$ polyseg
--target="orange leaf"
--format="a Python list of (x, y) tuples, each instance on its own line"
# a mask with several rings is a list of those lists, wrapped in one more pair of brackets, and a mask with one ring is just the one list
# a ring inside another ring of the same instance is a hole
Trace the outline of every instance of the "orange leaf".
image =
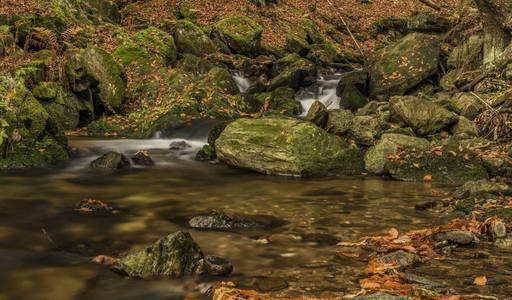
[(393, 239), (399, 238), (398, 237), (399, 233), (398, 233), (397, 229), (393, 228), (391, 228), (388, 233)]
[(434, 154), (440, 157), (442, 157), (442, 155), (443, 155), (441, 151), (434, 151)]
[(486, 276), (479, 276), (481, 277), (476, 277), (474, 281), (474, 284), (479, 286), (483, 286), (486, 285), (487, 281), (487, 280)]
[(428, 175), (425, 175), (423, 179), (426, 181), (428, 181), (432, 180), (432, 175), (430, 174), (426, 174)]
[(469, 160), (469, 155), (466, 153), (464, 156), (465, 161), (466, 160)]
[(413, 163), (413, 166), (416, 168), (420, 168), (420, 165), (417, 163)]
[(463, 152), (463, 148), (462, 145), (459, 145), (458, 150), (461, 152)]
[(447, 151), (455, 157), (457, 156), (456, 152), (455, 152), (451, 150), (449, 151)]
[(356, 258), (359, 257), (359, 254), (355, 253), (343, 252), (338, 252), (342, 255), (346, 257)]

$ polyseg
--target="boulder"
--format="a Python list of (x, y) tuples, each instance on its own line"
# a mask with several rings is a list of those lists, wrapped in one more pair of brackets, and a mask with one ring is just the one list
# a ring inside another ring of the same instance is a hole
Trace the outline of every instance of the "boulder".
[(175, 24), (174, 40), (176, 44), (177, 50), (181, 53), (189, 53), (200, 57), (209, 54), (214, 53), (216, 50), (214, 43), (210, 39), (200, 28), (193, 23), (187, 20), (180, 20)]
[(350, 72), (344, 73), (341, 77), (336, 90), (337, 96), (341, 97), (340, 98), (340, 103), (343, 108), (348, 109), (355, 111), (360, 108), (366, 105), (366, 95), (367, 89), (368, 73), (364, 71), (360, 70)]
[(186, 148), (190, 148), (193, 146), (189, 145), (186, 141), (172, 141), (169, 146), (169, 150), (178, 151), (182, 151), (188, 149)]
[(468, 40), (456, 46), (452, 51), (449, 56), (447, 60), (447, 64), (452, 68), (461, 69), (461, 68), (465, 71), (474, 70), (481, 66), (482, 62), (483, 42), (484, 42), (483, 38), (478, 35), (472, 35)]
[(470, 93), (460, 93), (450, 100), (451, 108), (457, 113), (462, 116), (470, 120), (475, 119), (477, 115), (481, 113), (484, 109), (484, 106), (480, 100), (474, 95)]
[(369, 295), (361, 296), (357, 296), (350, 299), (355, 300), (410, 300), (414, 299), (412, 297), (404, 296), (398, 296), (390, 293), (384, 292), (379, 292)]
[(306, 116), (306, 120), (315, 124), (321, 127), (321, 128), (325, 127), (327, 120), (328, 115), (327, 110), (324, 104), (318, 101), (315, 101), (311, 106)]
[(411, 31), (431, 33), (436, 32), (443, 32), (447, 31), (450, 27), (450, 21), (446, 18), (437, 14), (429, 12), (420, 13), (413, 16), (408, 19), (407, 25), (407, 29)]
[(188, 223), (190, 227), (198, 229), (219, 230), (227, 231), (234, 230), (252, 229), (271, 228), (280, 225), (280, 222), (276, 219), (272, 217), (262, 216), (256, 216), (234, 215), (215, 211), (207, 215), (196, 216), (190, 219)]
[(385, 264), (395, 264), (400, 267), (408, 267), (413, 265), (419, 262), (419, 257), (412, 253), (406, 252), (402, 250), (398, 250), (393, 252), (381, 255), (377, 257), (377, 261), (380, 263)]
[(391, 98), (389, 103), (390, 105), (391, 119), (400, 122), (414, 130), (417, 135), (421, 136), (425, 136), (439, 132), (445, 128), (457, 122), (458, 118), (457, 115), (430, 101), (422, 99), (418, 97), (410, 96), (397, 96)]
[(350, 129), (349, 131), (351, 136), (354, 140), (356, 144), (367, 146), (371, 146), (374, 145), (376, 140), (380, 137), (382, 133), (382, 129), (377, 118), (373, 116), (355, 116), (352, 120)]
[(463, 147), (461, 152), (458, 144), (448, 144), (448, 145), (432, 147), (429, 151), (421, 151), (417, 149), (409, 148), (402, 149), (401, 153), (391, 158), (385, 167), (393, 178), (404, 181), (427, 182), (437, 182), (455, 184), (461, 184), (470, 180), (487, 179), (488, 175), (481, 159), (472, 152)]
[(132, 157), (132, 161), (135, 165), (148, 166), (152, 166), (155, 164), (154, 162), (147, 152), (148, 151), (141, 150), (139, 151), (137, 151)]
[(468, 137), (474, 137), (478, 136), (478, 128), (476, 124), (470, 120), (469, 120), (463, 116), (459, 116), (458, 122), (450, 128), (450, 132), (455, 135), (464, 135)]
[(483, 194), (504, 195), (512, 195), (512, 187), (504, 183), (492, 182), (485, 179), (480, 180), (475, 180), (469, 181), (465, 183), (461, 186), (453, 193), (453, 197), (457, 199), (469, 198), (473, 198)]
[(353, 113), (349, 110), (336, 109), (338, 110), (328, 110), (327, 123), (325, 128), (328, 132), (336, 135), (341, 136), (349, 132), (350, 128), (351, 128), (354, 117)]
[(195, 157), (195, 160), (203, 162), (212, 161), (216, 160), (217, 156), (216, 155), (215, 149), (213, 146), (209, 145), (204, 145), (201, 150), (198, 151)]
[(141, 250), (129, 254), (112, 264), (111, 269), (120, 274), (135, 278), (142, 278), (167, 277), (175, 278), (184, 276), (197, 274), (198, 268), (202, 265), (203, 254), (199, 246), (187, 232), (178, 231), (160, 239), (153, 244)]
[(95, 160), (91, 162), (90, 167), (91, 169), (102, 170), (112, 170), (130, 168), (130, 163), (127, 157), (119, 153), (111, 151), (107, 153)]
[(438, 37), (433, 35), (418, 33), (411, 33), (403, 38), (396, 44), (389, 46), (384, 49), (380, 58), (372, 67), (369, 74), (370, 80), (369, 86), (371, 98), (377, 97), (384, 98), (396, 95), (402, 95), (425, 79), (436, 73), (438, 69), (440, 50), (440, 41)]
[(234, 16), (232, 17), (221, 20), (214, 24), (212, 31), (212, 35), (223, 42), (235, 53), (242, 54), (254, 57), (260, 52), (261, 44), (262, 27), (258, 24), (249, 18), (244, 16)]
[(229, 165), (252, 170), (265, 174), (305, 176), (323, 175), (330, 170), (338, 169), (351, 172), (361, 170), (363, 165), (361, 151), (354, 145), (350, 145), (329, 134), (322, 129), (311, 123), (295, 119), (283, 117), (269, 117), (260, 119), (240, 119), (229, 124), (215, 143), (216, 151), (219, 159)]
[(461, 245), (467, 245), (472, 243), (475, 239), (475, 235), (471, 232), (470, 231), (454, 230), (455, 231), (451, 231), (443, 232), (439, 233), (434, 236), (433, 239), (438, 242), (447, 241), (447, 242), (456, 244)]
[(391, 155), (395, 155), (398, 150), (403, 147), (410, 148), (415, 148), (420, 151), (427, 150), (430, 144), (426, 139), (398, 134), (384, 134), (374, 147), (373, 145), (366, 153), (364, 158), (366, 171), (372, 174), (380, 175), (386, 173), (385, 167), (390, 158), (388, 157)]
[(288, 65), (281, 69), (279, 74), (271, 80), (268, 90), (271, 91), (279, 87), (290, 87), (296, 91), (302, 87), (303, 82), (305, 78), (316, 75), (316, 68), (313, 63), (305, 59), (300, 58), (294, 62)]

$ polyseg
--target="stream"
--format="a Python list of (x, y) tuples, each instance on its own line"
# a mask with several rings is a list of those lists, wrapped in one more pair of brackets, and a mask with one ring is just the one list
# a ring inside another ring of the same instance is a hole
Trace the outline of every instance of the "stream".
[[(443, 223), (438, 212), (415, 210), (415, 204), (439, 198), (432, 195), (430, 185), (394, 181), (368, 176), (345, 176), (322, 178), (297, 178), (266, 176), (217, 164), (196, 162), (193, 157), (206, 141), (211, 122), (200, 122), (177, 129), (170, 134), (160, 134), (151, 140), (69, 138), (70, 146), (78, 148), (78, 156), (59, 168), (0, 173), (0, 270), (0, 299), (182, 299), (203, 293), (213, 281), (226, 280), (235, 282), (238, 287), (259, 290), (277, 296), (300, 297), (304, 296), (335, 297), (358, 292), (365, 262), (339, 255), (338, 241), (356, 240), (362, 236), (385, 232), (394, 227), (401, 231), (420, 229)], [(107, 266), (91, 263), (91, 258), (100, 254), (115, 256), (127, 251), (140, 249), (177, 230), (188, 231), (206, 254), (220, 256), (232, 262), (235, 271), (229, 278), (189, 277), (172, 280), (128, 280), (109, 270)], [(426, 264), (418, 269), (421, 275), (444, 284), (460, 293), (481, 293), (503, 297), (512, 294), (511, 281), (512, 254), (484, 246), (485, 259), (463, 260), (465, 249), (454, 258), (434, 264)], [(195, 230), (187, 227), (183, 220), (215, 210), (228, 213), (271, 216), (283, 222), (276, 228), (228, 232)], [(119, 151), (130, 157), (138, 150), (146, 150), (156, 163), (155, 167), (138, 167), (110, 174), (91, 172), (87, 167), (92, 160), (108, 151)], [(320, 99), (330, 108), (340, 107), (335, 94), (336, 78), (325, 78), (312, 90), (303, 90), (298, 98), (306, 108), (316, 99)], [(77, 213), (72, 207), (84, 198), (97, 199), (115, 207), (118, 214)], [(503, 280), (508, 284), (480, 287), (472, 285), (473, 277), (482, 275)], [(192, 146), (182, 151), (169, 150), (169, 143), (183, 141)]]

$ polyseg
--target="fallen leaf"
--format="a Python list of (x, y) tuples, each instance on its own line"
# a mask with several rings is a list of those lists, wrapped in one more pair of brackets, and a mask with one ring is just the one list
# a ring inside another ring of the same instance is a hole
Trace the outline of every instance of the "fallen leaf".
[(420, 165), (417, 163), (413, 163), (413, 166), (416, 168), (420, 168)]
[(464, 154), (464, 158), (465, 160), (469, 160), (469, 156), (466, 152), (466, 154)]
[(391, 228), (388, 233), (393, 239), (394, 239), (398, 238), (399, 232), (398, 234), (398, 230), (394, 228)]
[(481, 277), (476, 277), (474, 281), (474, 284), (479, 286), (483, 286), (486, 285), (487, 281), (487, 280), (486, 276), (479, 276)]
[(432, 175), (430, 174), (426, 174), (428, 175), (425, 175), (423, 179), (426, 181), (428, 181), (432, 180)]
[(355, 253), (344, 252), (340, 252), (338, 253), (346, 257), (355, 258), (359, 257), (359, 254)]

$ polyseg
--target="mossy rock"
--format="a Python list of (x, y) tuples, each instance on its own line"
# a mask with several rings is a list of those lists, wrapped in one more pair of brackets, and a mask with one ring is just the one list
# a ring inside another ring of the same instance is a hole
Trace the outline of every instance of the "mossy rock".
[(114, 55), (123, 65), (127, 66), (134, 62), (147, 70), (151, 63), (155, 63), (160, 66), (164, 67), (172, 64), (176, 61), (177, 55), (177, 50), (173, 38), (168, 34), (154, 27), (150, 27), (146, 29), (136, 32), (115, 51)]
[(387, 47), (383, 50), (380, 58), (373, 66), (370, 71), (370, 83), (369, 85), (371, 97), (381, 97), (385, 98), (396, 95), (403, 95), (406, 91), (415, 86), (425, 79), (436, 73), (438, 69), (440, 50), (440, 40), (438, 36), (419, 33), (413, 33), (408, 35), (395, 44)]
[(179, 231), (160, 239), (153, 244), (141, 250), (129, 254), (114, 263), (110, 268), (114, 271), (135, 278), (155, 278), (165, 276), (165, 277), (178, 278), (187, 275), (194, 275), (199, 267), (203, 258), (203, 254), (198, 244), (192, 238), (189, 233)]
[(351, 128), (354, 117), (353, 113), (349, 110), (338, 109), (336, 110), (329, 110), (328, 112), (326, 128), (327, 131), (333, 134), (341, 136), (349, 132), (350, 128)]
[(203, 55), (214, 53), (216, 49), (214, 44), (206, 34), (197, 26), (193, 23), (187, 20), (179, 20), (175, 26), (174, 38), (177, 48), (180, 53), (189, 53), (198, 56), (205, 56)]
[(433, 150), (423, 151), (409, 147), (407, 151), (401, 151), (400, 155), (391, 158), (385, 166), (393, 178), (404, 181), (425, 182), (434, 182), (452, 184), (461, 184), (468, 181), (488, 178), (488, 174), (480, 158), (471, 151), (464, 148), (460, 152), (459, 145), (449, 144)]
[(234, 16), (232, 17), (221, 20), (214, 25), (212, 32), (213, 36), (225, 43), (234, 53), (242, 54), (254, 57), (261, 51), (261, 44), (262, 27), (254, 21), (247, 17), (243, 16)]
[(342, 75), (339, 82), (337, 86), (336, 92), (340, 99), (340, 103), (343, 108), (348, 109), (354, 112), (366, 105), (368, 73), (364, 71), (360, 70), (349, 72)]
[(40, 60), (35, 60), (19, 66), (18, 67), (15, 72), (15, 77), (23, 80), (26, 84), (31, 85), (35, 85), (40, 82), (44, 81), (45, 77), (46, 69), (44, 61)]
[(340, 139), (329, 134), (314, 124), (296, 119), (284, 117), (267, 117), (260, 119), (239, 119), (229, 124), (224, 130), (215, 143), (216, 152), (219, 159), (230, 165), (255, 171), (266, 174), (281, 175), (310, 176), (325, 175), (327, 171), (336, 169), (348, 172), (357, 172), (363, 168), (362, 153), (357, 146), (347, 144)]
[(407, 127), (411, 127), (418, 136), (425, 136), (437, 133), (446, 128), (454, 124), (458, 121), (458, 116), (454, 113), (447, 110), (435, 103), (418, 97), (410, 96), (397, 96), (391, 98), (389, 103), (390, 105), (391, 118)]
[(277, 88), (282, 87), (288, 87), (293, 89), (297, 91), (301, 87), (304, 80), (308, 77), (316, 75), (317, 70), (315, 65), (312, 62), (302, 58), (300, 58), (289, 66), (285, 67), (279, 75), (271, 80), (268, 90), (271, 91)]
[(121, 15), (119, 11), (118, 1), (110, 0), (86, 0), (91, 7), (96, 10), (96, 13), (106, 20), (114, 23), (119, 24), (121, 20)]

